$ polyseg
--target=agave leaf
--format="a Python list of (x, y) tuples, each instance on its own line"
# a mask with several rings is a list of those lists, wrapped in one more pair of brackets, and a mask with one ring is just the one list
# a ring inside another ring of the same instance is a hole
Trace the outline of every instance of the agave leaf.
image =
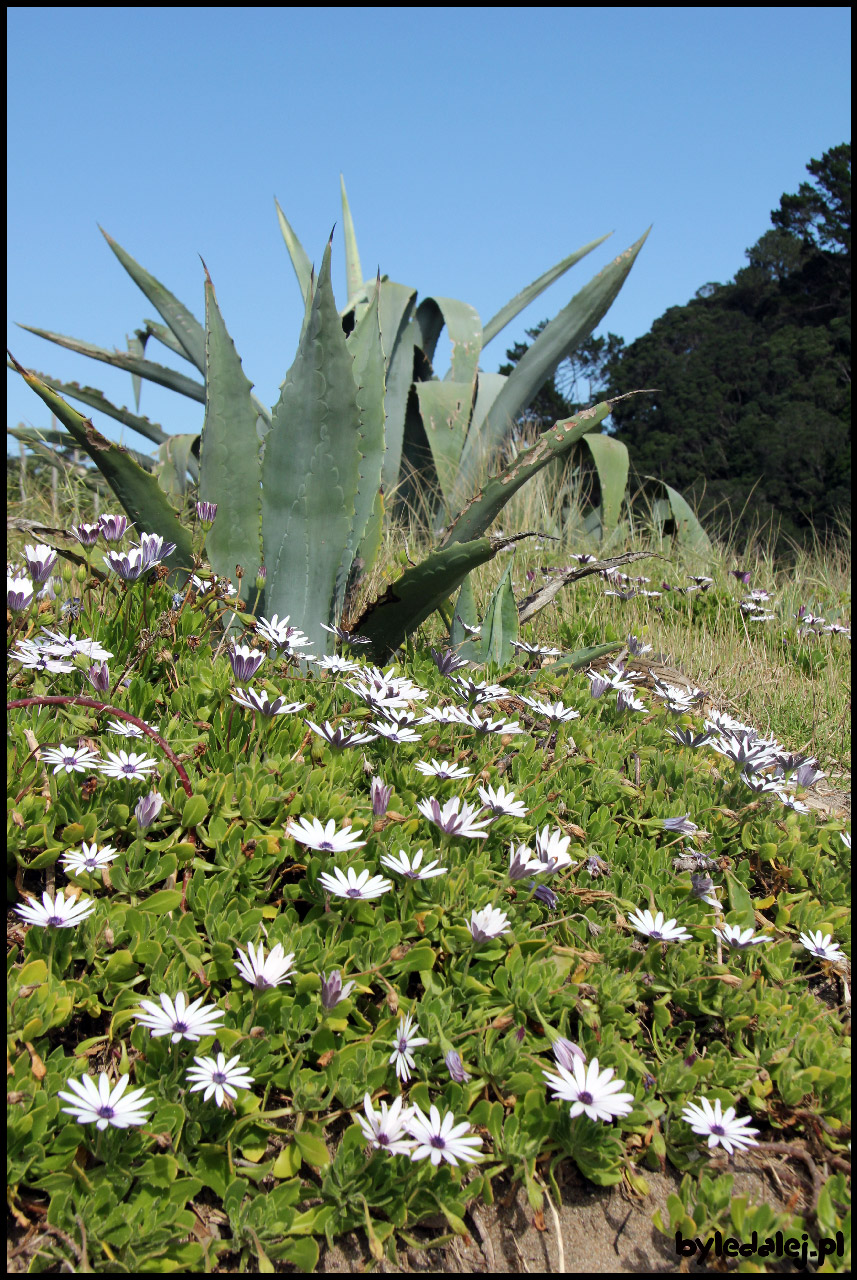
[(375, 662), (385, 662), (411, 633), (456, 590), (473, 568), (491, 559), (501, 550), (524, 537), (534, 536), (527, 533), (508, 537), (489, 536), (466, 543), (456, 543), (432, 553), (418, 565), (409, 569), (366, 608), (355, 624), (355, 630), (372, 641)]
[(511, 584), (512, 563), (511, 559), (492, 597), (482, 627), (482, 632), (477, 645), (479, 655), (476, 660), (485, 663), (492, 662), (502, 666), (511, 661), (513, 655), (512, 640), (518, 638), (518, 615)]
[(468, 304), (454, 298), (434, 297), (435, 301), (443, 317), (452, 346), (450, 367), (445, 378), (452, 382), (474, 383), (483, 343), (482, 325), (478, 312)]
[(309, 315), (294, 362), (283, 384), (280, 398), (273, 412), (273, 426), (265, 442), (262, 502), (264, 559), (267, 567), (266, 602), (268, 613), (287, 614), (309, 635), (318, 653), (331, 651), (333, 639), (319, 624), (338, 624), (335, 608), (337, 575), (352, 526), (359, 479), (359, 444), (360, 412), (350, 353), (330, 285), (330, 241), (326, 247)]
[(196, 462), (191, 453), (192, 445), (200, 438), (198, 433), (173, 434), (158, 447), (159, 462), (155, 467), (155, 473), (163, 490), (175, 502), (187, 492), (187, 474), (192, 462)]
[(468, 434), (474, 434), (478, 433), (487, 414), (500, 392), (507, 379), (507, 375), (478, 371), (477, 394)]
[[(38, 445), (58, 445), (66, 448), (78, 446), (74, 440), (70, 441), (67, 432), (20, 428), (7, 428), (7, 432), (24, 443), (33, 447), (35, 451), (41, 452), (46, 456), (45, 449), (39, 450)], [(152, 457), (129, 448), (125, 451), (147, 471), (153, 471), (156, 463)], [(63, 468), (73, 464), (50, 449), (51, 460)]]
[(493, 452), (500, 444), (521, 412), (566, 356), (598, 325), (619, 292), (647, 236), (648, 232), (593, 278), (544, 329), (510, 375), (483, 422), (478, 437), (468, 437), (461, 459), (461, 469), (456, 488), (455, 503), (462, 504), (472, 490), (478, 468), (480, 450)]
[(116, 256), (131, 277), (162, 317), (183, 349), (188, 360), (202, 373), (205, 369), (205, 333), (201, 324), (181, 302), (153, 276), (135, 261), (103, 228), (99, 228)]
[(484, 327), (482, 342), (483, 348), (517, 315), (546, 289), (581, 259), (603, 243), (613, 233), (608, 233), (579, 249), (545, 272), (508, 302), (498, 311)]
[(398, 482), (400, 473), (406, 412), (410, 389), (413, 382), (415, 328), (412, 319), (416, 303), (416, 291), (399, 283), (382, 280), (379, 313), (382, 344), (386, 358), (385, 423), (386, 450), (383, 463), (382, 484), (385, 494), (391, 494)]
[(687, 502), (679, 493), (664, 481), (652, 476), (644, 477), (662, 485), (666, 491), (672, 515), (675, 522), (677, 541), (692, 551), (702, 555), (711, 553), (710, 539)]
[(160, 425), (133, 414), (126, 408), (118, 408), (109, 401), (99, 389), (88, 387), (81, 387), (77, 382), (65, 383), (41, 373), (35, 373), (40, 381), (61, 395), (71, 398), (98, 410), (115, 419), (154, 442), (159, 444), (170, 438)]
[(277, 214), (280, 227), (298, 282), (303, 300), (308, 301), (312, 285), (312, 266), (309, 258), (285, 216), (277, 200), (275, 199)]
[(345, 248), (347, 291), (349, 302), (359, 293), (363, 285), (363, 278), (352, 216), (347, 198), (344, 177), (340, 174), (342, 208), (343, 212), (343, 225)]
[(519, 601), (517, 606), (519, 622), (523, 623), (530, 620), (538, 613), (568, 584), (607, 569), (619, 567), (641, 559), (653, 559), (653, 552), (630, 552), (607, 558), (602, 558), (586, 565), (567, 570), (551, 579), (527, 597)]
[[(141, 359), (145, 358), (145, 347), (148, 334), (138, 331), (132, 336), (126, 335), (126, 345), (129, 353)], [(139, 415), (142, 381), (139, 374), (132, 374), (131, 378), (136, 410)]]
[(590, 450), (598, 473), (601, 493), (601, 514), (602, 536), (610, 534), (617, 525), (626, 490), (629, 470), (629, 459), (627, 447), (614, 437), (590, 431), (582, 437)]
[[(353, 521), (338, 573), (334, 609), (335, 616), (341, 616), (347, 582), (358, 547), (363, 543), (364, 535), (380, 494), (385, 441), (384, 428), (384, 359), (379, 321), (380, 280), (371, 304), (348, 339), (347, 347), (353, 358), (353, 375), (357, 389), (357, 401), (360, 415), (358, 441), (359, 456), (359, 476)], [(369, 554), (370, 542), (361, 547), (362, 570), (372, 565), (364, 558)]]
[(154, 532), (176, 544), (176, 549), (164, 562), (172, 568), (171, 580), (177, 580), (179, 569), (191, 569), (193, 560), (191, 535), (178, 519), (154, 476), (146, 473), (129, 455), (127, 451), (109, 441), (96, 430), (90, 420), (84, 418), (36, 376), (25, 369), (12, 356), (12, 363), (24, 379), (71, 434), (76, 442), (93, 460), (138, 531)]
[(244, 374), (241, 361), (219, 311), (213, 285), (206, 268), (205, 292), (206, 306), (206, 411), (201, 440), (199, 493), (201, 501), (217, 502), (217, 516), (206, 540), (206, 553), (213, 569), (219, 575), (234, 578), (238, 564), (252, 582), (261, 563), (260, 513), (261, 509), (259, 439), (256, 430), (257, 415), (251, 396), (252, 385)]
[(379, 490), (376, 495), (374, 504), (365, 528), (362, 539), (358, 545), (352, 568), (352, 579), (355, 583), (359, 582), (365, 571), (375, 563), (383, 538), (384, 517), (385, 507), (383, 493)]
[(473, 405), (473, 387), (471, 383), (433, 380), (415, 383), (421, 418), (431, 449), (436, 472), (445, 501), (449, 502), (452, 494)]
[(153, 336), (171, 351), (187, 361), (188, 357), (184, 349), (167, 326), (147, 317), (143, 322), (146, 327), (143, 332), (146, 337)]
[(576, 651), (564, 656), (553, 663), (547, 664), (542, 668), (531, 673), (532, 678), (556, 671), (572, 669), (577, 670), (583, 669), (596, 659), (620, 651), (624, 646), (622, 642), (610, 642)]
[(478, 626), (478, 619), (472, 577), (469, 573), (462, 583), (454, 607), (452, 625), (450, 632), (450, 645), (458, 651), (460, 646), (468, 642), (470, 634), (466, 631), (465, 625), (474, 628)]
[(172, 369), (126, 353), (106, 350), (90, 343), (30, 326), (20, 325), (25, 330), (63, 347), (134, 374), (139, 374), (144, 378), (184, 395), (191, 399), (205, 403), (205, 387), (193, 379)]
[(536, 444), (522, 453), (507, 467), (495, 476), (474, 495), (446, 531), (439, 545), (446, 546), (458, 541), (469, 542), (483, 534), (512, 495), (533, 475), (555, 458), (562, 456), (586, 433), (598, 425), (610, 412), (612, 402), (604, 402), (558, 423), (542, 434)]

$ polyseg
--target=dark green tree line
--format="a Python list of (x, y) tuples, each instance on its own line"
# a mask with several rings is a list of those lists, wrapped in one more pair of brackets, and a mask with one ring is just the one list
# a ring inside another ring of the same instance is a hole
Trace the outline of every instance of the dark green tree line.
[[(782, 551), (789, 539), (800, 542), (835, 531), (841, 518), (850, 518), (850, 144), (842, 144), (807, 165), (813, 181), (802, 183), (797, 194), (785, 194), (771, 217), (772, 225), (746, 253), (748, 262), (728, 284), (705, 284), (687, 304), (670, 308), (646, 334), (626, 347), (619, 338), (593, 339), (563, 365), (532, 406), (538, 416), (569, 412), (606, 394), (617, 395), (641, 387), (658, 387), (658, 393), (622, 401), (613, 412), (613, 430), (627, 444), (636, 473), (661, 477), (689, 497), (709, 524), (729, 525), (741, 535), (763, 526)], [(520, 344), (507, 353), (512, 361), (519, 360), (527, 346)]]

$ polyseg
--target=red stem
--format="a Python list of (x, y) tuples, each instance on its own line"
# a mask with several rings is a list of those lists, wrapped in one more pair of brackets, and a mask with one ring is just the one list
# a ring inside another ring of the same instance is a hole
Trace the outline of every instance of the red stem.
[(105, 711), (140, 728), (144, 733), (156, 741), (175, 768), (185, 791), (189, 797), (194, 794), (187, 773), (178, 758), (164, 739), (140, 719), (123, 710), (86, 697), (74, 696), (44, 695), (7, 702), (7, 709), (37, 705), (78, 705), (92, 708), (98, 711)]

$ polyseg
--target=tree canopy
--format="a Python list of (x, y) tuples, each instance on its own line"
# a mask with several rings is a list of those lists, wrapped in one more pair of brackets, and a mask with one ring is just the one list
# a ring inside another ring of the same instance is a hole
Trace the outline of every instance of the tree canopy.
[[(590, 339), (541, 391), (533, 407), (540, 416), (577, 409), (581, 375), (591, 378), (590, 395), (583, 403), (643, 387), (659, 388), (656, 394), (622, 400), (613, 413), (613, 430), (627, 445), (635, 472), (659, 477), (685, 493), (708, 523), (730, 525), (737, 534), (766, 528), (768, 540), (783, 548), (787, 539), (800, 542), (835, 531), (841, 518), (850, 517), (850, 144), (842, 144), (806, 166), (814, 181), (802, 183), (797, 194), (785, 194), (771, 216), (772, 225), (746, 253), (748, 262), (729, 283), (703, 285), (686, 305), (670, 307), (646, 334), (626, 347), (620, 338)], [(506, 355), (518, 360), (527, 346), (520, 344)]]

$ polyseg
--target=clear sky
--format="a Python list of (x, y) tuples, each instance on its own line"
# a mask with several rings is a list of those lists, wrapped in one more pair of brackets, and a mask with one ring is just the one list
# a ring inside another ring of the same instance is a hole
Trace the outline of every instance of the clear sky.
[[(485, 349), (481, 367), (494, 371), (526, 327), (557, 313), (595, 273), (653, 224), (652, 233), (602, 327), (632, 341), (671, 305), (685, 303), (700, 285), (734, 276), (785, 191), (797, 191), (809, 160), (850, 138), (850, 11), (845, 8), (171, 8), (43, 8), (9, 9), (9, 269), (7, 343), (25, 366), (101, 388), (114, 402), (134, 407), (130, 376), (53, 346), (15, 327), (15, 320), (124, 350), (125, 336), (153, 312), (98, 233), (97, 222), (203, 319), (203, 255), (228, 327), (259, 397), (272, 405), (295, 353), (302, 313), (299, 291), (275, 216), (275, 196), (316, 264), (334, 222), (334, 286), (340, 307), (346, 303), (338, 174), (344, 172), (365, 276), (380, 270), (426, 294), (458, 297), (476, 306), (484, 322), (509, 298), (562, 257), (608, 231), (615, 234), (526, 310)], [(140, 412), (172, 432), (198, 430), (203, 407), (144, 382)], [(49, 425), (48, 411), (15, 374), (8, 373), (8, 424)], [(191, 370), (152, 341), (149, 357)], [(116, 440), (123, 428), (98, 414), (95, 425)], [(125, 430), (124, 443), (149, 452), (152, 444)]]

